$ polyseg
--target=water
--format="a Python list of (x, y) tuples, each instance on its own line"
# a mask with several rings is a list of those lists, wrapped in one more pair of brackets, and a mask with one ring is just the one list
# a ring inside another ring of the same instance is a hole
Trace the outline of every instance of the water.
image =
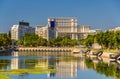
[[(60, 56), (39, 56), (41, 55), (33, 56), (32, 55), (26, 56), (9, 54), (8, 56), (0, 56), (0, 79), (4, 76), (5, 77), (9, 77), (11, 79), (120, 79), (120, 70), (119, 63), (115, 62), (104, 63), (102, 59), (98, 58), (96, 58), (74, 57), (64, 56), (66, 57)], [(16, 53), (15, 51), (14, 53)], [(3, 79), (5, 79), (4, 77)]]

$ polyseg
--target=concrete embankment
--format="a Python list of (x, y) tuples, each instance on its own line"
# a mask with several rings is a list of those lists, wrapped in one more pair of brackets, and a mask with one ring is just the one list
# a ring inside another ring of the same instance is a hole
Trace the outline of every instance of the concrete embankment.
[(13, 48), (7, 48), (9, 49), (1, 50), (0, 49), (0, 53), (8, 53), (13, 51), (15, 49)]
[[(43, 52), (44, 55), (45, 53), (48, 54), (48, 52), (54, 52), (54, 53), (52, 53), (54, 55), (54, 54), (58, 54), (58, 53), (61, 54), (61, 53), (65, 52), (66, 54), (68, 53), (71, 54), (72, 56), (76, 56), (79, 57), (79, 56), (82, 56), (82, 54), (80, 53), (80, 48), (75, 48), (75, 47), (20, 47), (16, 49), (21, 52)], [(103, 54), (100, 57), (101, 57), (107, 61), (107, 60), (110, 60), (110, 55), (115, 53), (103, 52)], [(92, 54), (92, 51), (88, 55), (91, 57), (95, 57), (95, 55)], [(51, 53), (50, 54), (51, 54)]]
[(28, 52), (32, 51), (30, 52), (35, 51), (38, 52), (36, 51), (41, 52), (58, 52), (56, 51), (63, 52), (69, 52), (73, 51), (74, 48), (68, 47), (18, 47), (17, 50), (20, 51), (26, 51), (24, 52), (30, 51)]
[[(80, 48), (72, 47), (19, 47), (16, 49), (19, 53), (20, 52), (24, 54), (26, 53), (27, 54), (33, 54), (33, 51), (35, 53), (36, 51), (36, 54), (47, 55), (62, 55), (66, 56), (64, 55), (68, 56), (66, 55), (74, 56), (74, 52), (79, 52), (80, 52)], [(79, 53), (79, 54), (80, 54), (81, 53)]]

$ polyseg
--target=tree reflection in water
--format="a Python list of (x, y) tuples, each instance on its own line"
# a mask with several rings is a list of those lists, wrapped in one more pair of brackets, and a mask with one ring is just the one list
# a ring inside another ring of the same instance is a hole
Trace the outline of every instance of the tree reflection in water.
[(120, 79), (120, 66), (119, 68), (120, 65), (116, 62), (115, 61), (113, 65), (113, 63), (108, 63), (110, 64), (106, 63), (102, 62), (103, 63), (98, 62), (98, 63), (93, 62), (93, 60), (89, 59), (85, 59), (85, 63), (87, 67), (87, 68), (92, 69), (94, 69), (97, 73), (102, 74), (103, 74), (108, 77), (113, 77), (117, 79)]

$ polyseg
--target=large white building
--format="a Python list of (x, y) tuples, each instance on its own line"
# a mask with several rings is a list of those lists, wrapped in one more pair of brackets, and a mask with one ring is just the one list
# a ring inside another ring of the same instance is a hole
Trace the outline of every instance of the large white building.
[(97, 32), (95, 30), (94, 32), (92, 31), (91, 33), (90, 26), (80, 26), (79, 27), (77, 18), (48, 18), (48, 27), (50, 27), (55, 28), (56, 32), (54, 33), (56, 33), (56, 37), (59, 36), (67, 36), (71, 38), (72, 39), (82, 39), (86, 38), (88, 34), (95, 33)]
[(11, 29), (11, 39), (17, 41), (18, 40), (27, 33), (35, 33), (35, 28), (34, 28), (28, 25), (30, 24), (27, 22), (19, 22), (19, 24), (17, 25), (13, 25)]
[(95, 34), (99, 31), (95, 30), (90, 30), (90, 26), (80, 26), (79, 27), (77, 18), (48, 18), (48, 24), (45, 26), (37, 26), (36, 29), (36, 34), (43, 37), (44, 38), (46, 38), (48, 40), (52, 38), (56, 38), (58, 36), (62, 36), (60, 37), (66, 36), (70, 37), (72, 39), (82, 39), (86, 38), (88, 34)]
[(77, 33), (77, 19), (75, 18), (49, 18), (48, 21), (48, 27), (50, 27), (55, 28), (56, 32), (56, 37), (59, 36), (68, 36), (72, 38), (73, 39), (75, 39), (76, 38), (74, 33)]

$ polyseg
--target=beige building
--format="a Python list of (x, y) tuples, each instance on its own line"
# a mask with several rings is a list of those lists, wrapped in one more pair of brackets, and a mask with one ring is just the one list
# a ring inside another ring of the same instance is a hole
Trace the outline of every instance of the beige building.
[(46, 39), (48, 38), (48, 27), (46, 26), (40, 25), (42, 26), (37, 26), (35, 29), (35, 34), (37, 34), (37, 35), (42, 37)]
[(80, 33), (86, 33), (84, 32), (88, 33), (90, 30), (90, 26), (78, 26), (77, 28), (77, 32)]
[(46, 26), (38, 26), (35, 28), (35, 32), (37, 35), (42, 37), (48, 40), (52, 38), (56, 38), (56, 32), (55, 28), (48, 27), (48, 25)]

